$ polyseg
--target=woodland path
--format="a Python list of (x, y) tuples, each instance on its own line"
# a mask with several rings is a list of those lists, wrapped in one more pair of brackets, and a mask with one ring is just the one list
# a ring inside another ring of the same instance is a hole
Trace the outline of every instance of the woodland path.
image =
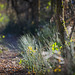
[(5, 34), (5, 37), (1, 43), (1, 44), (6, 46), (7, 47), (11, 50), (15, 50), (15, 51), (19, 49), (18, 46), (18, 42), (19, 36), (11, 34), (7, 34), (6, 36)]
[[(18, 48), (18, 42), (17, 41), (18, 41), (18, 36), (15, 35), (5, 35), (5, 38), (3, 39), (3, 41), (0, 41), (0, 75), (26, 75), (26, 72), (25, 69), (23, 68), (23, 66), (20, 65), (19, 63), (20, 59), (22, 58), (18, 50), (20, 49)], [(23, 69), (24, 69), (24, 70)], [(25, 74), (24, 74), (25, 73)]]

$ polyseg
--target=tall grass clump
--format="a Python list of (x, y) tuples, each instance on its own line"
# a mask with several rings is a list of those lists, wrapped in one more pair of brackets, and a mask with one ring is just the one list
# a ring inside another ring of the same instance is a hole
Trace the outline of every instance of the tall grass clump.
[(32, 37), (29, 35), (25, 35), (27, 36), (23, 36), (20, 40), (21, 43), (20, 48), (22, 50), (21, 53), (23, 57), (23, 61), (21, 59), (19, 63), (21, 64), (21, 62), (24, 62), (23, 64), (24, 66), (29, 67), (27, 68), (31, 71), (35, 71), (36, 72), (42, 70), (42, 68), (45, 68), (42, 66), (45, 66), (45, 64), (41, 55), (42, 44), (39, 42), (38, 41), (38, 45), (34, 36)]
[(59, 37), (58, 39), (58, 34), (59, 34), (56, 29), (56, 26), (52, 26), (48, 24), (44, 26), (43, 26), (40, 31), (37, 32), (37, 38), (41, 43), (43, 45), (48, 45), (49, 43), (53, 44), (55, 42), (60, 42)]
[[(19, 46), (21, 51), (21, 55), (23, 56), (23, 59), (20, 60), (19, 64), (21, 64), (25, 66), (26, 69), (27, 67), (28, 71), (33, 72), (37, 72), (35, 73), (40, 72), (45, 73), (50, 72), (51, 69), (56, 66), (59, 62), (59, 60), (62, 64), (61, 59), (63, 62), (63, 58), (61, 56), (61, 52), (60, 51), (62, 47), (60, 42), (57, 38), (56, 40), (55, 34), (56, 35), (55, 31), (51, 29), (50, 31), (49, 27), (47, 27), (43, 28), (43, 30), (38, 32), (36, 36), (38, 37), (36, 37), (32, 35), (28, 35), (30, 34), (25, 35), (20, 38), (20, 42)], [(44, 29), (46, 28), (46, 30)], [(59, 57), (60, 55), (60, 59)]]

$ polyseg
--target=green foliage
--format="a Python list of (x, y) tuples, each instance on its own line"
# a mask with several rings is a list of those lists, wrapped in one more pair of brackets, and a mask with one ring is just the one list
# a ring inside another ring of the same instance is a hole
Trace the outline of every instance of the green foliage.
[(1, 31), (5, 28), (7, 23), (9, 22), (9, 18), (8, 17), (5, 13), (5, 9), (6, 7), (5, 3), (0, 3), (0, 31)]
[[(20, 43), (19, 46), (21, 50), (21, 54), (23, 57), (24, 58), (19, 61), (19, 64), (21, 64), (28, 68), (29, 72), (35, 71), (33, 72), (39, 72), (41, 70), (44, 74), (46, 72), (50, 72), (50, 69), (52, 69), (52, 67), (57, 66), (53, 63), (51, 63), (49, 58), (52, 54), (53, 56), (53, 52), (58, 51), (58, 55), (59, 54), (61, 53), (59, 52), (61, 48), (62, 47), (60, 43), (57, 43), (55, 42), (52, 44), (53, 43), (48, 41), (47, 45), (45, 42), (45, 47), (38, 41), (40, 40), (37, 40), (34, 36), (26, 35), (25, 35), (21, 37), (20, 41), (21, 45)], [(42, 52), (45, 51), (47, 55), (46, 57), (46, 55), (44, 56), (42, 55), (46, 54)]]
[[(30, 73), (32, 71), (39, 72), (40, 70), (45, 73), (46, 72), (50, 72), (50, 68), (51, 69), (55, 66), (56, 66), (54, 61), (54, 63), (50, 62), (50, 57), (55, 53), (53, 52), (58, 51), (58, 54), (60, 54), (59, 50), (60, 51), (62, 47), (60, 42), (58, 41), (59, 42), (55, 42), (56, 40), (55, 35), (54, 37), (55, 33), (54, 28), (53, 30), (51, 29), (50, 31), (49, 27), (47, 27), (43, 28), (40, 32), (38, 32), (36, 36), (38, 37), (36, 38), (32, 35), (25, 35), (20, 38), (20, 42), (19, 46), (21, 51), (21, 55), (23, 56), (23, 59), (20, 60), (19, 64), (21, 64), (28, 68)], [(45, 54), (46, 52), (46, 56)]]
[(36, 72), (38, 70), (41, 68), (42, 68), (43, 61), (39, 50), (40, 50), (40, 46), (39, 48), (38, 45), (36, 43), (35, 38), (30, 36), (31, 35), (26, 35), (28, 36), (23, 36), (20, 41), (21, 41), (21, 45), (23, 45), (19, 48), (22, 48), (20, 49), (24, 51), (21, 51), (21, 55), (22, 54), (24, 58), (25, 59), (21, 60), (20, 60), (19, 64), (23, 63), (23, 61), (24, 60), (24, 65), (28, 67), (30, 71), (32, 71), (34, 67)]
[(21, 58), (19, 64), (22, 64), (23, 60)]
[(3, 53), (2, 49), (1, 51), (0, 49), (0, 54)]
[(55, 38), (57, 38), (55, 26), (51, 26), (48, 24), (44, 26), (43, 27), (40, 31), (41, 32), (37, 32), (38, 38), (37, 39), (43, 44), (51, 42), (55, 42), (57, 39)]
[(58, 50), (56, 51), (61, 50), (62, 47), (60, 43), (54, 42), (56, 43), (52, 44), (52, 48), (53, 54), (55, 50)]
[(51, 1), (49, 1), (47, 6), (46, 7), (48, 10), (51, 5)]
[(5, 15), (7, 14), (4, 14), (0, 13), (0, 23), (7, 22), (9, 21), (9, 18)]
[(9, 19), (7, 15), (5, 14), (0, 13), (0, 30), (3, 30), (6, 26), (6, 25), (9, 21)]
[(5, 5), (0, 3), (0, 10), (4, 10), (5, 6)]
[(1, 23), (4, 19), (3, 15), (0, 19), (0, 21)]
[(2, 42), (5, 37), (5, 35), (0, 35), (0, 42)]
[(2, 16), (1, 12), (0, 14), (0, 18)]
[(75, 75), (75, 73), (72, 74)]
[(51, 1), (50, 2), (49, 0), (48, 5), (51, 6)]

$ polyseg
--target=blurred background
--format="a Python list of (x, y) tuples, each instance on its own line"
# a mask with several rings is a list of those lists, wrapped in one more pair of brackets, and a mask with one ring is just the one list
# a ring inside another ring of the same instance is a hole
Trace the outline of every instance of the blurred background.
[[(20, 51), (23, 56), (24, 59), (27, 59), (28, 63), (32, 62), (32, 65), (30, 64), (27, 66), (32, 66), (35, 59), (35, 58), (30, 55), (30, 57), (25, 54), (28, 49), (32, 51), (33, 54), (38, 57), (38, 56), (40, 57), (39, 52), (40, 54), (41, 52), (41, 56), (42, 54), (44, 58), (43, 59), (47, 61), (43, 61), (46, 62), (44, 67), (47, 67), (47, 69), (51, 67), (53, 68), (51, 69), (55, 69), (55, 66), (58, 66), (61, 62), (61, 65), (64, 64), (64, 67), (67, 63), (67, 67), (65, 71), (65, 66), (63, 71), (63, 69), (61, 69), (62, 73), (64, 72), (64, 74), (62, 74), (62, 75), (66, 74), (67, 75), (72, 75), (70, 74), (68, 74), (65, 73), (66, 71), (67, 69), (67, 73), (73, 73), (71, 74), (73, 75), (75, 75), (75, 0), (0, 0), (0, 43), (1, 45), (5, 45), (7, 47), (11, 50), (16, 50)], [(39, 66), (40, 66), (40, 63), (42, 64), (42, 60), (41, 58), (38, 60), (36, 57), (36, 60)], [(41, 67), (37, 68), (38, 70), (43, 68), (42, 67), (41, 65)], [(34, 52), (36, 52), (35, 49), (37, 49), (37, 54)], [(50, 56), (55, 58), (48, 59), (50, 58)], [(46, 57), (47, 53), (49, 56)], [(34, 60), (30, 60), (33, 58)], [(58, 59), (58, 61), (56, 60), (54, 59)], [(73, 59), (72, 61), (70, 60)], [(58, 52), (59, 50), (59, 54)], [(30, 58), (31, 56), (32, 58)], [(64, 62), (62, 62), (63, 60)], [(63, 63), (65, 62), (65, 64)], [(34, 64), (36, 64), (35, 62)], [(58, 73), (57, 75), (59, 75)], [(62, 58), (59, 58), (60, 57)], [(60, 60), (62, 61), (59, 61)]]

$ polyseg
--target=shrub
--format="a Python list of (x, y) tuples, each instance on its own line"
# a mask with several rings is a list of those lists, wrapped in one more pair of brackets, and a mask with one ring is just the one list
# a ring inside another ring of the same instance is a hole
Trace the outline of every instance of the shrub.
[(23, 57), (24, 58), (20, 60), (19, 64), (21, 64), (28, 68), (29, 70), (29, 71), (33, 72), (31, 71), (37, 72), (42, 71), (43, 73), (48, 72), (55, 67), (60, 64), (63, 64), (64, 62), (64, 60), (61, 55), (61, 51), (60, 51), (62, 47), (62, 46), (58, 38), (58, 37), (59, 36), (55, 37), (56, 34), (55, 31), (49, 29), (49, 27), (46, 27), (46, 31), (44, 27), (43, 30), (39, 32), (38, 32), (36, 36), (38, 37), (36, 39), (35, 36), (31, 35), (28, 34), (21, 37), (19, 41), (20, 41), (20, 42), (19, 46), (21, 50), (21, 54)]

